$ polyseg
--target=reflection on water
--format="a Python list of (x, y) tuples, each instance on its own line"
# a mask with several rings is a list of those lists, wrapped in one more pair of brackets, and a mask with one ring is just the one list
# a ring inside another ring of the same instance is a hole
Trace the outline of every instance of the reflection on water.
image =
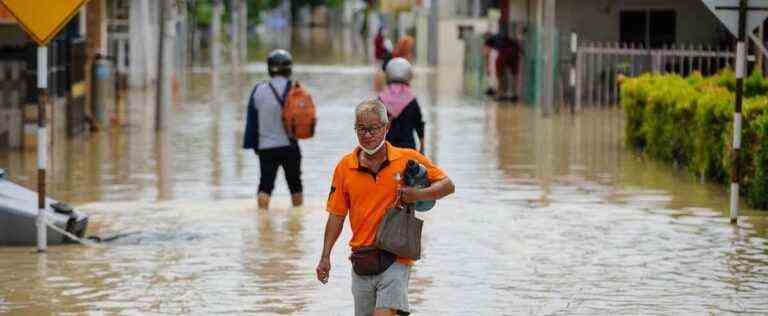
[(259, 42), (253, 42), (252, 48), (249, 52), (249, 62), (260, 62), (265, 61), (268, 54), (271, 50), (279, 48), (290, 50), (297, 62), (305, 64), (325, 64), (368, 65), (371, 60), (372, 39), (365, 39), (358, 33), (346, 28), (339, 29), (335, 28), (295, 28), (288, 32), (264, 32), (259, 34)]
[[(699, 183), (685, 172), (647, 160), (622, 146), (623, 114), (615, 110), (589, 109), (577, 116), (559, 115), (543, 118), (534, 108), (484, 101), (459, 95), (453, 82), (437, 80), (443, 73), (418, 73), (414, 86), (426, 113), (428, 155), (443, 166), (457, 184), (457, 193), (424, 215), (424, 259), (417, 264), (412, 275), (410, 298), (414, 313), (426, 315), (481, 314), (695, 314), (743, 312), (768, 314), (768, 247), (766, 214), (747, 210), (739, 226), (730, 226), (723, 212), (727, 209), (727, 196), (720, 186)], [(318, 107), (319, 122), (317, 138), (302, 143), (306, 207), (291, 209), (286, 182), (278, 176), (273, 211), (257, 211), (254, 197), (259, 176), (256, 155), (240, 149), (246, 100), (251, 86), (265, 76), (257, 73), (241, 77), (222, 75), (213, 81), (209, 73), (190, 75), (184, 100), (173, 105), (170, 128), (159, 135), (153, 131), (153, 96), (133, 91), (127, 99), (129, 126), (123, 129), (58, 142), (53, 152), (49, 179), (51, 195), (73, 203), (93, 216), (89, 233), (106, 236), (127, 232), (134, 233), (94, 249), (82, 246), (52, 247), (46, 255), (35, 255), (32, 248), (0, 247), (0, 313), (40, 314), (57, 313), (268, 314), (347, 315), (352, 309), (346, 227), (333, 254), (330, 284), (322, 286), (313, 277), (322, 242), (326, 214), (323, 210), (332, 168), (341, 156), (355, 146), (352, 124), (354, 104), (370, 95), (370, 75), (327, 66), (326, 71), (299, 72), (296, 76), (314, 93)], [(35, 176), (34, 153), (3, 152), (0, 161), (11, 179), (33, 188)]]

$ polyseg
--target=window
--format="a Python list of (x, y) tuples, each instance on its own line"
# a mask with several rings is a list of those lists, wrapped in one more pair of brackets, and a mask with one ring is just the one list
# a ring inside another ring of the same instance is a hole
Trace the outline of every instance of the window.
[(624, 11), (620, 13), (620, 42), (630, 44), (646, 44), (647, 18), (647, 12), (643, 11)]
[(665, 45), (670, 45), (676, 43), (676, 12), (673, 10), (633, 10), (620, 12), (620, 42), (629, 44), (633, 43), (637, 44), (642, 43), (644, 47), (659, 48)]
[(676, 12), (671, 10), (650, 11), (649, 13), (650, 27), (649, 28), (650, 36), (649, 36), (651, 47), (656, 48), (662, 47), (664, 45), (670, 45), (676, 43)]

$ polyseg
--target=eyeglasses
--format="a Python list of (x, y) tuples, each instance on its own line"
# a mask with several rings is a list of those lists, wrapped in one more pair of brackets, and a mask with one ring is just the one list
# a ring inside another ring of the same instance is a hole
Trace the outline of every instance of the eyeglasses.
[(373, 126), (365, 126), (359, 125), (354, 127), (357, 133), (362, 134), (366, 134), (373, 135), (378, 132), (386, 126), (385, 124), (381, 124), (383, 125)]

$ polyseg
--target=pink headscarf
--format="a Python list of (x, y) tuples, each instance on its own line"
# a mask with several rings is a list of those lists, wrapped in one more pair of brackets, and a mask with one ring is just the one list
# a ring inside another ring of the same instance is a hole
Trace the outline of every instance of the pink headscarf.
[(388, 85), (379, 93), (379, 97), (385, 105), (389, 114), (394, 118), (398, 117), (409, 103), (415, 99), (415, 95), (413, 94), (411, 89), (407, 84), (399, 83), (393, 83)]

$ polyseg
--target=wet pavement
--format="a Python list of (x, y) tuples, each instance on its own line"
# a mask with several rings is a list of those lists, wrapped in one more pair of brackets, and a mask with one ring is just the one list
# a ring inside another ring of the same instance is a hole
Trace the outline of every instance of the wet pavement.
[[(427, 155), (443, 167), (456, 183), (457, 192), (425, 215), (424, 257), (413, 269), (409, 297), (415, 315), (604, 314), (768, 314), (768, 213), (746, 210), (738, 226), (727, 223), (727, 193), (718, 185), (702, 184), (685, 172), (646, 159), (623, 146), (624, 115), (616, 109), (594, 108), (574, 116), (566, 114), (544, 117), (533, 107), (498, 103), (462, 94), (461, 78), (443, 69), (418, 73), (414, 84), (427, 120)], [(129, 96), (129, 126), (119, 130), (71, 139), (56, 139), (49, 172), (50, 194), (91, 214), (90, 234), (104, 236), (126, 232), (131, 234), (96, 248), (77, 245), (51, 247), (45, 255), (33, 254), (34, 248), (0, 247), (0, 314), (99, 313), (140, 314), (248, 314), (351, 315), (352, 305), (347, 225), (333, 253), (330, 282), (325, 286), (316, 281), (314, 271), (322, 245), (326, 214), (323, 210), (333, 167), (342, 155), (354, 148), (353, 107), (371, 92), (371, 67), (298, 65), (296, 75), (314, 95), (318, 108), (319, 124), (316, 138), (302, 143), (306, 207), (290, 209), (287, 185), (279, 176), (272, 210), (256, 211), (255, 193), (260, 169), (254, 153), (240, 149), (246, 100), (251, 86), (266, 76), (256, 71), (240, 78), (225, 73), (215, 80), (202, 71), (191, 74), (181, 100), (173, 106), (170, 129), (157, 135), (153, 130), (153, 97), (136, 91)], [(0, 162), (12, 180), (34, 188), (35, 153), (2, 152)]]

